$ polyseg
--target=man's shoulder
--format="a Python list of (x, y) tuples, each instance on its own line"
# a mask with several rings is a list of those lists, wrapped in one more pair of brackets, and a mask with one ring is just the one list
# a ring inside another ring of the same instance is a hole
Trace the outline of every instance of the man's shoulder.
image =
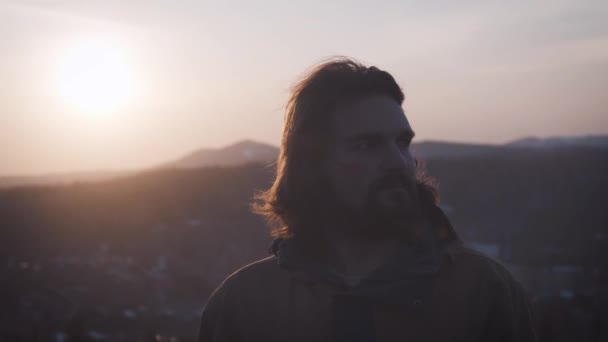
[(453, 249), (452, 252), (455, 258), (461, 262), (477, 264), (483, 267), (499, 268), (500, 269), (507, 270), (508, 266), (494, 257), (482, 252), (464, 245), (458, 247)]
[(496, 281), (508, 282), (509, 283), (518, 282), (515, 278), (511, 269), (508, 265), (501, 261), (484, 253), (463, 245), (461, 245), (449, 251), (451, 257), (455, 265), (460, 269), (465, 269), (478, 275)]
[(265, 258), (252, 262), (240, 268), (229, 276), (229, 278), (246, 278), (257, 277), (266, 275), (270, 273), (276, 273), (279, 269), (279, 267), (276, 256), (270, 256)]
[(224, 281), (221, 286), (225, 288), (244, 287), (242, 286), (249, 287), (276, 279), (280, 275), (281, 271), (280, 267), (275, 256), (270, 256), (250, 263), (240, 268), (228, 276)]
[(490, 335), (482, 340), (495, 340), (502, 339), (512, 341), (537, 341), (534, 330), (530, 297), (526, 289), (507, 264), (495, 258), (473, 249), (462, 246), (454, 251), (454, 264), (457, 270), (455, 277), (464, 274), (469, 276), (468, 280), (474, 279), (473, 286), (467, 288), (474, 292), (473, 301), (485, 307), (484, 311), (487, 318), (485, 331)]
[(235, 333), (234, 329), (242, 326), (234, 326), (227, 323), (226, 317), (233, 319), (237, 314), (247, 318), (242, 320), (240, 324), (246, 324), (258, 321), (252, 320), (249, 314), (253, 309), (265, 310), (264, 300), (269, 296), (264, 294), (271, 292), (273, 285), (280, 276), (280, 272), (276, 257), (272, 256), (247, 264), (228, 276), (213, 292), (207, 302), (203, 311), (199, 333), (199, 341), (226, 340), (230, 338), (220, 338), (216, 336), (229, 336)]

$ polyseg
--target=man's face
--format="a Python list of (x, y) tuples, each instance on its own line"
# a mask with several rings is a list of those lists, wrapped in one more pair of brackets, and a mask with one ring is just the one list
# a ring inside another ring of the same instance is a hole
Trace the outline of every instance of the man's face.
[(329, 153), (326, 165), (330, 189), (336, 203), (343, 211), (338, 214), (353, 216), (349, 219), (362, 220), (368, 223), (377, 223), (408, 220), (418, 213), (418, 200), (415, 177), (415, 160), (409, 147), (414, 134), (400, 105), (388, 96), (369, 96), (357, 101), (339, 106), (333, 113), (334, 134), (333, 141), (328, 147)]

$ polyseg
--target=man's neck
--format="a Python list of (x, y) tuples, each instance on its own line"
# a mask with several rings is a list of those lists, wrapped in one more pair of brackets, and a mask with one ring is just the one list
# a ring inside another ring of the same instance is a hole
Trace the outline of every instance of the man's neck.
[[(396, 253), (404, 244), (404, 236), (387, 236), (384, 238), (375, 238), (346, 234), (348, 230), (338, 229), (332, 229), (332, 227), (326, 227), (324, 237), (327, 267), (334, 272), (347, 277), (356, 278), (357, 276), (362, 278), (368, 275), (386, 263), (390, 257)], [(406, 229), (410, 231), (407, 240), (416, 239), (423, 230), (428, 229), (429, 222), (426, 220), (413, 220), (407, 224), (401, 222), (401, 229)], [(369, 227), (370, 230), (378, 227)]]
[(340, 236), (336, 234), (326, 234), (327, 257), (328, 267), (336, 273), (346, 276), (353, 277), (364, 277), (383, 265), (392, 254), (396, 252), (401, 242), (397, 239), (389, 239), (367, 240), (360, 238)]

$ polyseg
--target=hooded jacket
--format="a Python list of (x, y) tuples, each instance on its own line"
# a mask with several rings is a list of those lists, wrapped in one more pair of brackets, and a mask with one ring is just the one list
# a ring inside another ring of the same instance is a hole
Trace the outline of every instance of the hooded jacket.
[(405, 245), (382, 266), (353, 286), (325, 268), (323, 263), (315, 262), (294, 241), (276, 241), (275, 255), (245, 266), (228, 277), (212, 294), (203, 312), (199, 333), (199, 342), (250, 341), (349, 341), (353, 342), (416, 341), (536, 341), (530, 304), (523, 288), (504, 265), (478, 252), (466, 248), (449, 224), (428, 229), (429, 234), (414, 245)]

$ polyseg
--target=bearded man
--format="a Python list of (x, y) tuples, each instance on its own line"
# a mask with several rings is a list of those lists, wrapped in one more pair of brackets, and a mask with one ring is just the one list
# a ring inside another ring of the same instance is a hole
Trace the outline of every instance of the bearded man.
[(368, 67), (348, 58), (336, 58), (316, 66), (294, 87), (286, 107), (285, 123), (274, 184), (258, 197), (254, 210), (275, 226), (271, 256), (246, 266), (229, 276), (213, 293), (203, 312), (198, 341), (536, 341), (530, 307), (525, 291), (506, 267), (488, 257), (465, 247), (439, 206), (437, 190), (423, 173), (412, 153), (411, 144), (414, 132), (402, 108), (405, 94), (390, 74), (375, 67)]

